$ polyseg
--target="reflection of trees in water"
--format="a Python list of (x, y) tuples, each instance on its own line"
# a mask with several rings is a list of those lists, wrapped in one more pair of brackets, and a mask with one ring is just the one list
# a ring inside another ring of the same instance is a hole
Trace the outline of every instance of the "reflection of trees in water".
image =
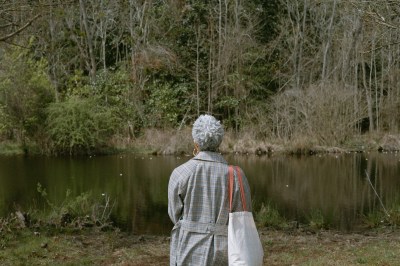
[(398, 162), (400, 158), (393, 154), (365, 153), (351, 154), (333, 154), (297, 157), (293, 156), (257, 157), (248, 160), (237, 158), (238, 163), (242, 165), (249, 179), (256, 202), (267, 201), (272, 201), (287, 218), (301, 221), (317, 210), (321, 211), (324, 217), (330, 223), (343, 229), (350, 229), (351, 225), (363, 214), (380, 210), (380, 203), (366, 179), (365, 170), (370, 174), (372, 183), (386, 206), (395, 200), (400, 188), (399, 171)]
[[(397, 153), (372, 153), (367, 155), (368, 159), (368, 163), (364, 169), (367, 171), (371, 182), (386, 208), (397, 201), (399, 192), (399, 186), (400, 180), (398, 179), (399, 173), (399, 163), (400, 159)], [(371, 186), (365, 191), (367, 199), (368, 197), (367, 203), (368, 205), (366, 209), (369, 211), (374, 211), (378, 210), (382, 208), (380, 204), (379, 200)]]
[(34, 158), (27, 158), (20, 156), (13, 157), (0, 157), (0, 216), (6, 216), (17, 209), (21, 209), (23, 211), (28, 211), (32, 206), (40, 208), (45, 205), (37, 190), (37, 183), (39, 182), (42, 184), (47, 185), (47, 180), (43, 177), (41, 169), (46, 165), (45, 161), (42, 159), (38, 160)]
[(114, 184), (114, 189), (118, 202), (115, 212), (121, 222), (129, 227), (125, 229), (138, 233), (162, 233), (166, 232), (166, 225), (169, 225), (169, 220), (167, 212), (167, 186), (170, 174), (173, 168), (177, 165), (176, 160), (172, 157), (144, 157), (140, 157), (135, 159), (129, 158), (121, 160), (119, 167), (123, 173), (123, 182), (118, 182)]

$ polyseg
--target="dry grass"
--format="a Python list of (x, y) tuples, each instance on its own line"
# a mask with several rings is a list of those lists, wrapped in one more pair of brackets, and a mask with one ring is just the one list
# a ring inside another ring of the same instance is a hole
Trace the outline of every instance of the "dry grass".
[[(260, 137), (255, 129), (251, 128), (246, 128), (246, 130), (235, 134), (232, 130), (227, 130), (220, 147), (220, 152), (224, 153), (253, 154), (259, 155), (276, 152), (280, 153), (297, 154), (330, 153), (340, 153), (348, 151), (370, 151), (383, 149), (389, 151), (400, 150), (400, 135), (378, 134), (377, 133), (371, 134), (355, 135), (339, 145), (326, 145), (318, 140), (315, 136), (300, 134), (296, 134), (289, 139), (273, 137)], [(180, 130), (172, 129), (145, 129), (141, 136), (133, 140), (119, 139), (115, 139), (111, 145), (118, 148), (126, 149), (141, 153), (147, 153), (163, 155), (178, 154), (192, 154), (193, 148), (193, 143), (190, 127), (185, 127)]]
[(132, 141), (131, 146), (134, 151), (144, 152), (156, 154), (161, 154), (165, 155), (174, 154), (190, 154), (193, 149), (193, 141), (191, 135), (191, 128), (185, 127), (180, 130), (172, 129), (158, 130), (160, 129), (146, 129), (141, 136), (136, 139)]
[(265, 139), (264, 140), (256, 137), (253, 130), (250, 130), (245, 132), (241, 132), (237, 134), (231, 131), (227, 131), (221, 144), (220, 149), (221, 153), (227, 153), (252, 154), (257, 154), (259, 155), (272, 152), (282, 152), (285, 150), (283, 144), (278, 142), (273, 143)]

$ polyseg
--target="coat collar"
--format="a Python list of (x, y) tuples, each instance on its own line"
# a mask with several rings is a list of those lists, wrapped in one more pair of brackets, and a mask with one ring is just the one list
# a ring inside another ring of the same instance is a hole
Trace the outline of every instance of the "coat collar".
[(198, 160), (209, 161), (222, 163), (227, 164), (226, 160), (224, 159), (222, 155), (216, 152), (205, 151), (201, 151), (192, 159)]

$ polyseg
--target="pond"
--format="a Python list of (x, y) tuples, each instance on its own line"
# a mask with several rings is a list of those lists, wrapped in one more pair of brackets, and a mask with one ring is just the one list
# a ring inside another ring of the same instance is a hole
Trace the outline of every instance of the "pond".
[[(118, 226), (138, 234), (169, 234), (172, 225), (167, 214), (167, 189), (169, 176), (173, 169), (191, 158), (184, 156), (142, 156), (130, 154), (121, 155), (77, 157), (71, 158), (55, 157), (35, 157), (13, 156), (0, 157), (0, 215), (4, 216), (18, 208), (26, 210), (33, 206), (43, 206), (43, 199), (36, 190), (38, 182), (46, 189), (50, 202), (61, 203), (65, 198), (68, 189), (74, 197), (88, 191), (97, 196), (107, 195), (117, 203), (113, 210), (112, 218)], [(282, 155), (256, 156), (231, 155), (225, 157), (229, 163), (239, 165), (243, 168), (251, 186), (254, 211), (259, 210), (261, 204), (272, 203), (286, 218), (300, 222), (317, 211), (328, 217), (333, 226), (342, 230), (350, 230), (361, 214), (381, 209), (380, 201), (365, 176), (367, 172), (374, 187), (386, 206), (398, 201), (400, 193), (400, 155), (396, 153), (348, 153), (346, 154), (325, 154), (309, 156), (286, 156)]]

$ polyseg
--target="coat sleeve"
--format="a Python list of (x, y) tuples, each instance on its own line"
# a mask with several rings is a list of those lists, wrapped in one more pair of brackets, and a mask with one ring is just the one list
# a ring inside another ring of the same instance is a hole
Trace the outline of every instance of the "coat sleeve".
[(175, 169), (172, 173), (169, 181), (168, 188), (168, 213), (171, 220), (175, 225), (181, 216), (183, 209), (183, 197), (181, 187), (181, 179), (179, 174), (177, 170)]

